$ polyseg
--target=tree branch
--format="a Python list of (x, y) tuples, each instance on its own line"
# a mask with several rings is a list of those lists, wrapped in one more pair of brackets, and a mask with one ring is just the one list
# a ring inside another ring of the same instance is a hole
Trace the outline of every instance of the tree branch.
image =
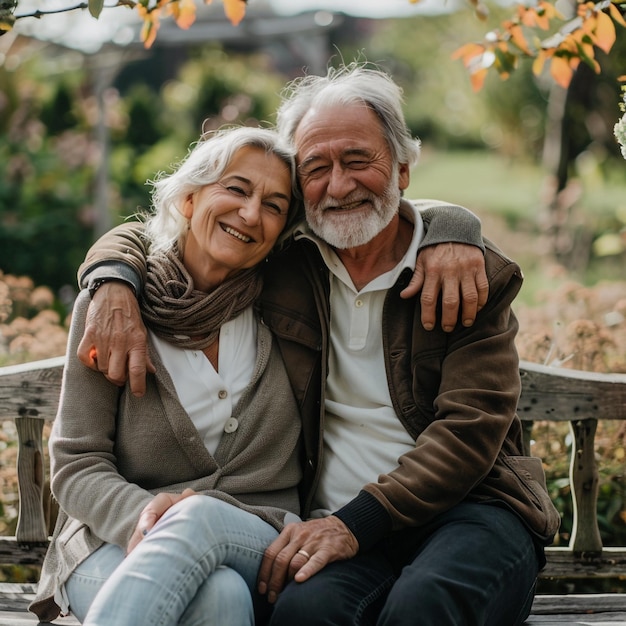
[[(78, 10), (83, 10), (88, 9), (88, 2), (80, 2), (79, 4), (63, 8), (47, 10), (37, 10), (31, 13), (15, 15), (15, 19), (19, 19), (23, 18), (32, 17), (39, 19), (45, 15), (54, 14)], [(103, 7), (106, 8), (115, 8), (121, 6), (135, 7), (136, 3), (134, 0), (119, 0), (114, 4)]]

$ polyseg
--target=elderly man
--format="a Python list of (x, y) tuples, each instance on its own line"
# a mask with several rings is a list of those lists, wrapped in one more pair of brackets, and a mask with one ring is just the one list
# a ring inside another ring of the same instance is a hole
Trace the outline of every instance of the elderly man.
[[(522, 624), (530, 610), (536, 577), (543, 562), (543, 546), (551, 541), (560, 520), (547, 495), (540, 459), (522, 456), (521, 425), (515, 413), (520, 387), (515, 341), (517, 323), (510, 306), (522, 283), (520, 268), (487, 242), (484, 256), (490, 294), (472, 325), (471, 304), (463, 314), (464, 322), (448, 329), (433, 326), (429, 299), (402, 298), (425, 233), (420, 208), (437, 206), (433, 201), (410, 203), (401, 198), (418, 154), (418, 143), (410, 136), (402, 114), (400, 89), (385, 73), (356, 65), (329, 71), (326, 77), (308, 77), (293, 82), (279, 111), (278, 126), (295, 144), (308, 225), (296, 233), (296, 242), (269, 262), (259, 311), (277, 337), (302, 412), (305, 461), (302, 522), (289, 524), (266, 552), (259, 575), (259, 591), (275, 604), (270, 624), (277, 626), (332, 624), (431, 625), (488, 624), (498, 626)], [(97, 313), (83, 347), (85, 362), (102, 326)], [(103, 347), (105, 360), (120, 370), (127, 354)], [(109, 246), (92, 256), (87, 268), (100, 263), (111, 251)], [(116, 258), (128, 257), (127, 240)]]
[[(419, 213), (401, 197), (418, 150), (402, 118), (400, 91), (390, 78), (379, 71), (353, 66), (294, 81), (278, 113), (278, 126), (295, 144), (308, 226), (299, 249), (293, 251), (279, 282), (267, 284), (263, 306), (266, 321), (307, 356), (299, 357), (301, 381), (315, 380), (312, 397), (322, 396), (317, 430), (307, 442), (308, 462), (316, 470), (304, 509), (314, 519), (287, 526), (267, 551), (259, 576), (260, 591), (277, 600), (271, 623), (277, 625), (339, 624), (430, 625), (489, 624), (495, 626), (522, 624), (530, 611), (536, 575), (543, 562), (542, 545), (551, 541), (559, 519), (546, 493), (539, 459), (523, 457), (520, 422), (515, 414), (520, 386), (514, 339), (518, 326), (510, 306), (522, 283), (521, 270), (487, 243), (486, 262), (490, 296), (471, 329), (459, 325), (450, 333), (422, 330), (418, 300), (400, 300), (398, 293), (423, 235)], [(308, 336), (294, 328), (301, 311), (315, 311), (315, 323)], [(290, 298), (288, 289), (304, 283), (301, 299)], [(278, 597), (286, 580), (293, 579)]]

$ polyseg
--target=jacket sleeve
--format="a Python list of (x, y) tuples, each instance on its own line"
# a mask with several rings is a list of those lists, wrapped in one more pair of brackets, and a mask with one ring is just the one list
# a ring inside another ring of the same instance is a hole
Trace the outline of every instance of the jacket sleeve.
[(84, 322), (89, 301), (89, 294), (85, 290), (79, 295), (74, 308), (59, 406), (49, 442), (51, 461), (51, 489), (61, 508), (70, 516), (88, 525), (94, 533), (104, 541), (126, 547), (143, 507), (152, 500), (153, 495), (137, 485), (127, 482), (117, 471), (115, 449), (116, 419), (120, 389), (99, 373), (84, 367), (75, 355), (84, 330)]
[[(90, 248), (84, 261), (78, 269), (78, 282), (81, 288), (92, 287), (95, 280), (102, 278), (120, 280), (132, 286), (136, 294), (140, 292), (145, 282), (146, 270), (147, 243), (143, 237), (143, 225), (139, 222), (127, 222), (113, 229), (104, 235)], [(481, 224), (479, 218), (466, 208), (460, 206), (434, 200), (416, 200), (412, 202), (421, 212), (426, 232), (419, 249), (445, 242), (454, 242), (478, 246), (484, 253), (484, 245), (481, 233)]]
[(98, 239), (88, 251), (85, 259), (78, 271), (78, 283), (81, 288), (91, 287), (96, 279), (103, 278), (121, 280), (132, 286), (136, 294), (140, 293), (146, 278), (146, 257), (148, 253), (148, 245), (143, 236), (143, 224), (139, 222), (127, 222), (116, 227)]
[(473, 245), (479, 248), (484, 252), (485, 248), (481, 233), (481, 223), (479, 218), (466, 208), (456, 205), (434, 200), (412, 200), (411, 203), (415, 205), (420, 212), (426, 229), (425, 235), (419, 247), (420, 250), (428, 246), (449, 242)]
[[(424, 428), (416, 434), (415, 447), (399, 458), (397, 468), (367, 486), (350, 502), (335, 513), (354, 533), (362, 550), (371, 547), (387, 533), (408, 526), (420, 526), (459, 503), (489, 474), (503, 446), (516, 415), (517, 404), (520, 391), (519, 362), (514, 342), (518, 326), (510, 305), (521, 287), (522, 277), (518, 266), (489, 249), (486, 257), (490, 288), (489, 300), (470, 329), (458, 326), (445, 342), (441, 355), (422, 349), (420, 357), (411, 359), (413, 395), (417, 404), (424, 398), (420, 410), (424, 416)], [(419, 326), (413, 324), (413, 343), (426, 341)], [(434, 387), (434, 403), (428, 399), (428, 386)], [(419, 320), (419, 310), (414, 315)]]

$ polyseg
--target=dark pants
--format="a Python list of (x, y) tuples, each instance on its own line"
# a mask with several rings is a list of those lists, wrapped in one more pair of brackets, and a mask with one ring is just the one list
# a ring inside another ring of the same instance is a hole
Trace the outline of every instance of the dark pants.
[(304, 583), (291, 582), (279, 596), (270, 622), (271, 626), (370, 626), (516, 626), (522, 624), (530, 611), (539, 564), (536, 548), (528, 532), (516, 516), (504, 508), (482, 504), (462, 503), (421, 528), (406, 529), (381, 542), (377, 548), (347, 561), (335, 562)]

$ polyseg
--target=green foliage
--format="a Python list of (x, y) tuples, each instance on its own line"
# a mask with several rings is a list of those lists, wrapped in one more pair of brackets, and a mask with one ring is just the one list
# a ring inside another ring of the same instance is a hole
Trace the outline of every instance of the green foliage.
[[(545, 228), (542, 200), (547, 177), (545, 171), (530, 159), (504, 157), (495, 151), (478, 150), (466, 151), (437, 149), (426, 143), (420, 161), (412, 173), (410, 186), (405, 193), (406, 197), (436, 198), (460, 204), (476, 212), (483, 221), (483, 232), (520, 263), (526, 277), (519, 298), (525, 302), (534, 302), (537, 294), (548, 293), (564, 281), (564, 269), (555, 266)], [(587, 263), (569, 275), (586, 285), (592, 285), (601, 280), (623, 280), (625, 255), (623, 233), (626, 229), (626, 186), (623, 173), (624, 163), (601, 164), (588, 153), (588, 164), (579, 159), (579, 178), (582, 188), (576, 209), (571, 215), (572, 224), (590, 243)], [(603, 238), (610, 234), (618, 243), (603, 251)]]
[(161, 122), (160, 117), (161, 113), (158, 94), (146, 85), (138, 84), (133, 87), (124, 100), (127, 111), (128, 123), (125, 134), (117, 143), (130, 144), (136, 151), (141, 151), (155, 144), (168, 130)]
[[(549, 128), (548, 104), (555, 83), (547, 76), (533, 76), (531, 59), (515, 59), (518, 67), (505, 82), (494, 71), (489, 74), (482, 90), (476, 94), (472, 89), (467, 72), (460, 61), (452, 59), (452, 54), (467, 42), (483, 40), (485, 24), (471, 17), (464, 10), (443, 16), (425, 16), (385, 20), (382, 28), (373, 34), (367, 48), (367, 57), (373, 61), (384, 59), (381, 63), (405, 89), (406, 113), (412, 131), (424, 141), (441, 148), (492, 149), (506, 156), (542, 162), (545, 131)], [(598, 77), (591, 70), (579, 72), (589, 77), (582, 83), (576, 76), (571, 89), (572, 95), (568, 109), (569, 122), (563, 140), (572, 145), (571, 167), (575, 167), (574, 158), (590, 146), (605, 158), (623, 162), (612, 133), (613, 125), (616, 121), (619, 96), (618, 76), (624, 73), (623, 61), (626, 50), (626, 30), (619, 27), (617, 40), (609, 56), (599, 51), (595, 57), (602, 67), (602, 74)], [(497, 23), (505, 18), (510, 10), (489, 4), (490, 22)], [(501, 50), (496, 56), (498, 65), (510, 70), (514, 58)], [(576, 95), (578, 83), (583, 91)]]
[[(110, 161), (112, 178), (116, 196), (121, 199), (118, 216), (127, 216), (148, 208), (149, 198), (146, 180), (154, 178), (157, 172), (168, 171), (186, 155), (189, 145), (198, 139), (201, 132), (215, 129), (225, 124), (258, 124), (270, 119), (277, 105), (277, 95), (284, 82), (284, 77), (273, 74), (263, 56), (239, 57), (227, 54), (219, 47), (209, 46), (190, 50), (189, 60), (182, 65), (173, 79), (160, 83), (156, 80), (153, 65), (158, 59), (129, 65), (124, 72), (124, 82), (132, 85), (123, 92), (121, 104), (126, 112), (127, 121), (123, 132), (117, 132), (113, 142)], [(145, 81), (144, 76), (151, 76), (151, 83)]]
[(52, 97), (49, 101), (42, 103), (42, 107), (40, 115), (40, 120), (47, 130), (47, 134), (51, 136), (56, 135), (68, 130), (74, 129), (78, 126), (79, 121), (73, 110), (76, 98), (71, 87), (67, 83), (61, 82), (57, 87)]
[[(101, 149), (96, 142), (95, 122), (99, 116), (89, 89), (91, 78), (85, 67), (70, 74), (51, 74), (45, 60), (34, 58), (13, 70), (0, 66), (0, 85), (2, 113), (0, 117), (0, 269), (6, 273), (31, 276), (38, 284), (47, 285), (56, 290), (66, 284), (75, 285), (76, 270), (94, 237), (95, 180)], [(120, 93), (110, 89), (105, 95), (105, 119), (111, 139), (108, 165), (109, 209), (113, 223), (149, 207), (147, 181), (160, 171), (166, 171), (186, 155), (190, 143), (197, 140), (201, 132), (227, 124), (257, 124), (270, 118), (277, 104), (277, 94), (285, 78), (270, 74), (265, 57), (238, 58), (226, 55), (221, 49), (209, 48), (194, 51), (172, 80), (159, 79), (148, 83), (146, 76), (157, 76), (162, 63), (152, 58), (155, 69), (144, 63), (130, 64), (125, 71), (130, 87)]]
[(500, 143), (503, 133), (490, 107), (490, 97), (473, 93), (465, 68), (459, 62), (452, 59), (453, 52), (465, 42), (479, 37), (485, 25), (461, 12), (444, 16), (431, 16), (386, 20), (383, 28), (374, 34), (368, 46), (367, 55), (371, 60), (386, 59), (382, 65), (389, 70), (405, 92), (407, 120), (412, 131), (423, 140), (443, 148), (472, 148), (495, 147)]
[[(4, 132), (0, 138), (0, 269), (6, 273), (27, 274), (41, 284), (48, 285), (56, 289), (69, 282), (74, 283), (75, 270), (83, 255), (90, 231), (81, 217), (89, 205), (90, 180), (94, 169), (84, 159), (90, 143), (81, 132), (69, 130), (71, 119), (62, 117), (61, 112), (71, 110), (68, 87), (60, 83), (47, 97), (49, 89), (39, 90), (37, 84), (29, 79), (24, 67), (20, 72), (1, 72), (1, 83), (6, 87), (7, 101)], [(45, 125), (45, 120), (53, 125), (56, 131), (53, 135)], [(41, 100), (34, 99), (31, 94), (39, 92)], [(33, 255), (33, 244), (38, 253)]]
[[(278, 94), (285, 81), (285, 77), (278, 75), (269, 67), (267, 58), (262, 55), (241, 57), (226, 54), (223, 50), (215, 47), (201, 47), (193, 51), (190, 61), (181, 68), (177, 81), (167, 86), (168, 90), (164, 95), (165, 103), (178, 113), (179, 123), (181, 109), (187, 113), (187, 120), (191, 122), (189, 142), (193, 140), (201, 127), (210, 130), (224, 124), (240, 123), (247, 124), (267, 123), (274, 120), (274, 115), (278, 102)], [(180, 95), (187, 92), (186, 98)], [(190, 98), (190, 90), (194, 97)]]
[(104, 0), (88, 0), (88, 8), (90, 13), (94, 18), (98, 18), (101, 13), (104, 6)]
[[(608, 547), (626, 545), (626, 526), (623, 516), (625, 505), (624, 477), (622, 472), (612, 474), (604, 472), (600, 478), (597, 514), (598, 524), (603, 545)], [(548, 488), (551, 498), (561, 517), (561, 525), (558, 535), (555, 540), (555, 546), (567, 546), (572, 533), (573, 511), (569, 477), (562, 477), (561, 472), (554, 464), (556, 459), (549, 458), (544, 460), (548, 466), (547, 479)]]

